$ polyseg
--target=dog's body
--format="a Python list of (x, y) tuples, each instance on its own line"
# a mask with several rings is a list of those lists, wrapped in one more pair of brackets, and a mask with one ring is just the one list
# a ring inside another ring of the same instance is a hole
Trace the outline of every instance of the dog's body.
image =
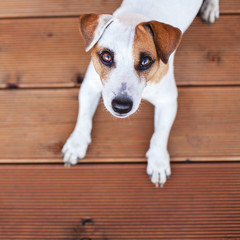
[[(173, 64), (175, 51), (181, 39), (181, 34), (189, 27), (202, 5), (203, 0), (151, 0), (147, 1), (139, 0), (125, 0), (113, 15), (99, 15), (91, 14), (80, 16), (80, 30), (86, 43), (86, 50), (92, 49), (92, 59), (79, 93), (79, 115), (75, 129), (63, 148), (64, 160), (67, 165), (76, 164), (78, 159), (84, 158), (91, 139), (92, 119), (102, 93), (104, 104), (109, 111), (116, 117), (125, 117), (135, 112), (138, 108), (142, 98), (152, 103), (155, 107), (155, 113), (154, 120), (155, 130), (150, 143), (150, 147), (146, 155), (148, 159), (147, 173), (151, 176), (151, 182), (162, 185), (166, 182), (166, 178), (171, 175), (169, 156), (167, 149), (167, 144), (170, 130), (176, 115), (177, 107), (177, 90), (175, 82)], [(210, 22), (214, 22), (218, 15), (218, 0), (206, 0), (202, 8), (202, 17)]]

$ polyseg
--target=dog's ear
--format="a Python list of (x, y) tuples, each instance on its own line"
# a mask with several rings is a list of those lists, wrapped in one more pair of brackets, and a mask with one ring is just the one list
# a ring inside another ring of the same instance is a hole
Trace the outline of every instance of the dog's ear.
[(143, 27), (148, 33), (152, 35), (156, 48), (159, 57), (166, 65), (172, 52), (177, 49), (178, 46), (180, 42), (182, 34), (180, 30), (170, 25), (155, 21), (150, 21), (148, 22), (144, 22), (139, 24), (137, 27), (141, 29)]
[(113, 16), (108, 14), (84, 14), (80, 16), (79, 23), (79, 29), (82, 36), (85, 42), (86, 46), (86, 51), (90, 50), (97, 42), (100, 38), (106, 28), (113, 20)]

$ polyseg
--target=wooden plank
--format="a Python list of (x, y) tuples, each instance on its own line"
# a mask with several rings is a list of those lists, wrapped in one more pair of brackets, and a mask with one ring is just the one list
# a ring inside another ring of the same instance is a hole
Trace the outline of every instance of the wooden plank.
[[(87, 13), (91, 12), (98, 13), (111, 13), (115, 11), (120, 5), (122, 1), (118, 0), (107, 0), (103, 1), (99, 0), (84, 1), (76, 0), (70, 0), (66, 1), (62, 0), (37, 0), (33, 1), (29, 0), (21, 0), (23, 1), (15, 0), (0, 0), (0, 18), (13, 17), (28, 17), (51, 16), (77, 16), (83, 13)], [(220, 0), (220, 7), (221, 13), (240, 13), (240, 5), (239, 1), (233, 0)]]
[(0, 87), (14, 86), (19, 87), (45, 87), (49, 86), (56, 87), (63, 87), (73, 86), (76, 84), (77, 74), (85, 72), (89, 59), (88, 55), (85, 52), (78, 29), (78, 22), (77, 18), (51, 19), (37, 19), (5, 20), (0, 20), (0, 31), (2, 34), (0, 40)]
[(105, 1), (97, 0), (84, 1), (78, 0), (67, 0), (69, 1), (61, 0), (37, 0), (33, 1), (29, 0), (24, 0), (20, 2), (19, 0), (1, 0), (0, 5), (0, 17), (28, 17), (51, 16), (78, 16), (83, 13), (111, 13), (120, 6), (121, 2), (120, 0), (103, 0)]
[(184, 35), (182, 43), (176, 53), (175, 68), (176, 78), (178, 85), (216, 85), (225, 84), (229, 85), (240, 84), (240, 70), (238, 66), (240, 51), (239, 41), (240, 37), (240, 32), (236, 30), (235, 25), (240, 25), (240, 16), (222, 16), (217, 23), (212, 25), (203, 25), (200, 19), (196, 19), (193, 24)]
[[(78, 164), (93, 163), (145, 163), (147, 158), (143, 157), (126, 157), (122, 158), (116, 157), (112, 158), (106, 157), (108, 158), (100, 158), (102, 157), (97, 158), (91, 157), (92, 158), (87, 157), (78, 162), (80, 163)], [(238, 162), (240, 161), (240, 157), (236, 157), (230, 156), (222, 157), (220, 156), (212, 157), (206, 156), (208, 157), (192, 157), (188, 158), (184, 157), (171, 157), (171, 162), (175, 163), (178, 162)], [(43, 164), (48, 163), (54, 164), (52, 163), (63, 163), (62, 159), (60, 158), (9, 158), (5, 158), (0, 160), (1, 165), (2, 164), (16, 164), (14, 163), (23, 164), (31, 164), (35, 163), (39, 164), (39, 163)]]
[[(74, 89), (56, 89), (36, 90), (8, 90), (0, 91), (0, 162), (52, 162), (62, 162), (60, 151), (64, 143), (74, 127), (77, 116), (78, 90)], [(179, 91), (179, 109), (176, 121), (171, 133), (169, 148), (172, 160), (179, 161), (189, 160), (196, 161), (240, 160), (240, 91), (240, 87), (199, 87), (189, 88), (181, 87)], [(88, 161), (97, 161), (115, 162), (119, 161), (126, 162), (136, 161), (140, 158), (144, 161), (144, 157), (149, 145), (149, 141), (153, 131), (153, 107), (147, 103), (142, 103), (139, 112), (127, 119), (115, 119), (100, 105), (95, 117), (93, 126), (92, 142), (87, 155)]]
[[(89, 54), (85, 53), (83, 43), (78, 30), (78, 18), (45, 18), (43, 19), (30, 19), (0, 20), (0, 27), (1, 36), (0, 41), (0, 87), (4, 88), (7, 87), (71, 87), (76, 86), (77, 80), (83, 77), (89, 62)], [(194, 23), (185, 36), (177, 54), (175, 63), (177, 84), (181, 85), (201, 85), (240, 84), (240, 70), (238, 66), (239, 54), (239, 41), (240, 35), (235, 26), (240, 22), (240, 16), (223, 16), (216, 24), (209, 26), (203, 23), (198, 18)]]
[(220, 9), (221, 13), (228, 14), (228, 13), (233, 14), (240, 13), (240, 2), (235, 0), (220, 0)]
[(83, 235), (81, 224), (82, 219), (89, 219), (95, 222), (98, 232), (84, 236), (93, 239), (148, 239), (152, 240), (161, 239), (173, 240), (180, 239), (188, 240), (201, 239), (239, 239), (240, 233), (240, 163), (211, 164), (173, 164), (171, 178), (162, 189), (156, 189), (150, 182), (145, 172), (145, 164), (136, 164), (120, 165), (116, 164), (100, 165), (82, 165), (67, 169), (59, 165), (33, 165), (1, 166), (0, 173), (0, 200), (1, 204), (0, 213), (0, 234), (2, 239), (59, 239), (81, 239)]

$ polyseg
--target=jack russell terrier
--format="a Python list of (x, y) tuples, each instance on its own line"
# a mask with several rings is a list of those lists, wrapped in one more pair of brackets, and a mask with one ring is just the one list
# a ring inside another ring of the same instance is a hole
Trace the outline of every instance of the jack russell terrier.
[(77, 122), (73, 132), (63, 147), (64, 161), (67, 166), (77, 163), (78, 159), (84, 158), (91, 139), (92, 119), (98, 104), (101, 94), (106, 108), (113, 116), (120, 118), (128, 117), (137, 110), (142, 98), (155, 105), (154, 126), (154, 132), (150, 142), (150, 147), (146, 154), (147, 160), (147, 173), (156, 186), (162, 186), (171, 173), (169, 156), (167, 146), (169, 134), (176, 115), (177, 107), (177, 90), (174, 75), (174, 55), (182, 36), (200, 10), (200, 15), (205, 22), (213, 23), (219, 16), (219, 0), (147, 0), (124, 0), (121, 6), (112, 15), (106, 14), (85, 14), (80, 17), (80, 31), (85, 42), (87, 51), (92, 50), (91, 61), (80, 89), (79, 98), (79, 110)]

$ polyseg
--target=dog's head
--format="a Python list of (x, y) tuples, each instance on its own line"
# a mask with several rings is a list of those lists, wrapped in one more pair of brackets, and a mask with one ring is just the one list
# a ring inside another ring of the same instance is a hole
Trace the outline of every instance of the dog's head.
[(134, 20), (116, 19), (112, 15), (104, 14), (99, 15), (95, 14), (85, 14), (80, 17), (80, 31), (85, 41), (86, 47), (86, 51), (92, 49), (92, 60), (96, 71), (99, 75), (103, 85), (103, 91), (102, 93), (105, 106), (111, 114), (117, 117), (125, 117), (135, 112), (138, 108), (140, 103), (143, 90), (148, 82), (157, 82), (165, 75), (168, 70), (168, 60), (171, 54), (178, 47), (181, 37), (181, 31), (178, 29), (169, 25), (155, 21), (142, 22), (134, 23)]

